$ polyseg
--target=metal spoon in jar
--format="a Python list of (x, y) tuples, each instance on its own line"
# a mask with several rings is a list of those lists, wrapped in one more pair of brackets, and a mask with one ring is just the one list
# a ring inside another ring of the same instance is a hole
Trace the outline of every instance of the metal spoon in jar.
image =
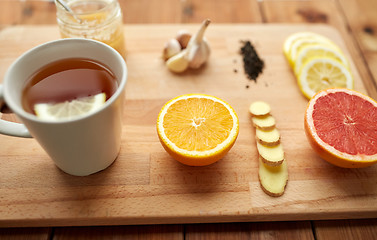
[(68, 12), (80, 23), (82, 23), (82, 19), (80, 19), (68, 5), (64, 0), (56, 0), (56, 2), (57, 2)]

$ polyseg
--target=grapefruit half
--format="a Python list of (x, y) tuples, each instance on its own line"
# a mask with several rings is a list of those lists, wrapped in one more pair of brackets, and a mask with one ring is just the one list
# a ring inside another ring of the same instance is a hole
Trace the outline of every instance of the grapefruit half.
[(312, 147), (322, 158), (330, 163), (340, 167), (349, 168), (359, 168), (369, 166), (377, 162), (377, 102), (371, 98), (357, 91), (341, 88), (331, 88), (319, 92), (309, 101), (305, 115), (305, 129), (306, 135)]

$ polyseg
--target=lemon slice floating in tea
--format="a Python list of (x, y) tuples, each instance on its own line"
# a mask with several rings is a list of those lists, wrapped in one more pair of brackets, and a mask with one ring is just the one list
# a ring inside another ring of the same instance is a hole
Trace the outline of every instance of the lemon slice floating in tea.
[(86, 97), (75, 99), (71, 101), (67, 101), (58, 103), (39, 103), (34, 105), (34, 110), (38, 118), (45, 120), (55, 120), (53, 121), (72, 119), (83, 115), (88, 114), (98, 109), (105, 103), (106, 99), (106, 93), (100, 93), (95, 95)]

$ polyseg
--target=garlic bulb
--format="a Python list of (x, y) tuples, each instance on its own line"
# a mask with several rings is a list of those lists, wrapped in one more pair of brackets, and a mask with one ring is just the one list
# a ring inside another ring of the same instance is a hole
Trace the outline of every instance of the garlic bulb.
[(193, 46), (188, 54), (189, 67), (195, 69), (199, 68), (200, 67), (208, 60), (210, 53), (210, 49), (208, 44), (206, 40), (204, 38), (203, 41), (201, 43), (194, 45)]
[[(200, 67), (208, 60), (210, 53), (210, 48), (208, 43), (204, 37), (204, 33), (210, 22), (209, 18), (202, 23), (202, 24), (199, 30), (196, 34), (191, 37), (191, 35), (187, 35), (187, 33), (183, 32), (178, 33), (178, 39), (179, 40), (175, 39), (180, 46), (181, 50), (178, 52), (167, 58), (166, 65), (168, 69), (174, 72), (179, 73), (185, 71), (188, 67), (196, 69)], [(176, 43), (172, 40), (168, 42), (166, 51), (171, 50)], [(180, 40), (188, 40), (189, 36), (189, 40), (185, 49), (185, 42), (182, 46), (180, 43)], [(164, 51), (164, 56), (167, 56), (168, 54), (165, 55), (165, 49)]]
[(176, 36), (177, 41), (179, 42), (183, 50), (184, 49), (187, 47), (188, 43), (190, 40), (192, 36), (188, 31), (183, 29), (184, 30), (179, 30)]
[(204, 33), (210, 22), (209, 18), (203, 22), (201, 27), (197, 33), (191, 38), (186, 49), (188, 49), (188, 55), (187, 55), (189, 63), (189, 67), (192, 68), (196, 69), (200, 67), (208, 60), (210, 53), (210, 48), (208, 43), (205, 39), (204, 37)]
[(182, 49), (180, 44), (177, 39), (170, 39), (165, 45), (163, 52), (163, 58), (165, 61), (172, 57), (173, 56), (179, 53), (181, 50)]

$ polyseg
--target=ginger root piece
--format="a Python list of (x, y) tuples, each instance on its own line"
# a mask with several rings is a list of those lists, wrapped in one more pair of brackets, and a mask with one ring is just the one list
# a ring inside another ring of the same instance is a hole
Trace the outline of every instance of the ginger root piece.
[(263, 191), (270, 196), (277, 197), (283, 195), (288, 179), (288, 170), (284, 151), (280, 141), (281, 136), (275, 125), (276, 123), (274, 118), (270, 113), (270, 107), (266, 102), (258, 101), (251, 104), (249, 108), (249, 111), (252, 116), (252, 120), (253, 124), (256, 129), (256, 143), (259, 156), (259, 180)]
[(262, 159), (260, 157), (259, 160), (259, 180), (263, 191), (267, 194), (271, 196), (276, 197), (283, 195), (286, 186), (288, 181), (288, 170), (287, 166), (286, 161), (283, 161), (281, 165), (275, 166), (270, 166), (264, 163)]
[(257, 143), (257, 147), (259, 154), (261, 158), (264, 163), (270, 166), (276, 166), (282, 164), (284, 160), (284, 151), (282, 145), (280, 144), (273, 146), (267, 146), (263, 145), (258, 142)]
[(275, 128), (274, 128), (271, 130), (262, 130), (257, 128), (256, 131), (256, 138), (259, 143), (263, 145), (270, 146), (274, 146), (279, 144), (280, 142), (280, 135), (279, 131)]
[(253, 117), (254, 116), (260, 117), (269, 115), (270, 113), (271, 108), (270, 107), (266, 102), (260, 101), (256, 101), (251, 104), (249, 108), (249, 111)]
[(275, 118), (270, 115), (266, 115), (268, 116), (258, 117), (252, 117), (252, 121), (254, 126), (259, 129), (264, 130), (270, 130), (274, 128), (276, 123)]

